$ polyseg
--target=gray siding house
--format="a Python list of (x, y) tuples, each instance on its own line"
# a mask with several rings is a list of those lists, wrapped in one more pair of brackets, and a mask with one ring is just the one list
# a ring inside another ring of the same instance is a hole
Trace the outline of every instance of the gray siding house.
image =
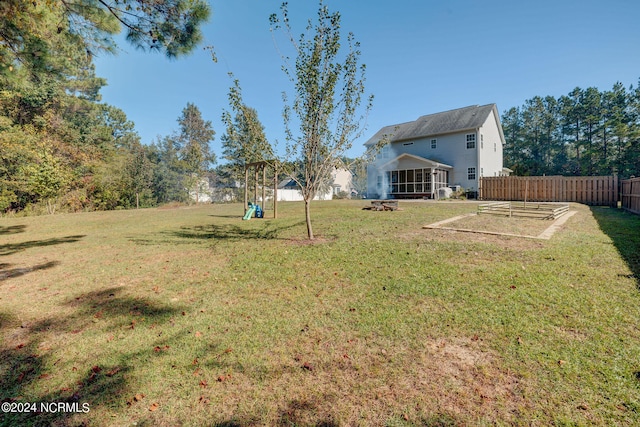
[(414, 121), (383, 127), (364, 144), (369, 149), (375, 147), (382, 141), (386, 141), (373, 163), (368, 166), (367, 175), (368, 197), (387, 198), (437, 198), (438, 188), (458, 186), (463, 189), (473, 192), (478, 191), (479, 177), (484, 176), (500, 176), (510, 173), (508, 169), (503, 168), (503, 149), (505, 141), (496, 105), (490, 104), (481, 106), (472, 106), (423, 116)]

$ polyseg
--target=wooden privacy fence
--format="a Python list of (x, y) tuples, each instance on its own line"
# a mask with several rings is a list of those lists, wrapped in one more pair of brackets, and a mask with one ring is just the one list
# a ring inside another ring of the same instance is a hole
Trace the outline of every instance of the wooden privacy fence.
[(640, 178), (634, 178), (630, 179), (621, 181), (621, 203), (623, 208), (627, 210), (636, 214), (640, 214)]
[[(484, 200), (530, 201), (547, 202), (576, 202), (590, 205), (609, 206), (617, 206), (618, 198), (618, 176), (565, 177), (561, 176), (534, 176), (530, 177), (508, 176), (501, 177), (480, 177), (479, 197)], [(640, 187), (640, 183), (636, 184)]]

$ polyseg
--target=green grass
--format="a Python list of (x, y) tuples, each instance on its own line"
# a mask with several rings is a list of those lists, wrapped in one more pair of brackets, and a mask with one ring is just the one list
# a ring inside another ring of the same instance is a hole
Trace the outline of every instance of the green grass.
[(392, 212), (362, 211), (367, 201), (337, 201), (313, 203), (314, 229), (319, 236), (315, 243), (306, 242), (302, 204), (281, 203), (278, 219), (240, 221), (241, 205), (221, 205), (0, 219), (0, 398), (14, 402), (88, 402), (89, 413), (0, 414), (0, 425), (318, 425), (636, 425), (640, 423), (640, 218), (614, 209), (571, 205), (577, 212), (550, 241), (422, 229), (423, 225), (477, 210), (474, 203), (399, 203), (403, 210)]

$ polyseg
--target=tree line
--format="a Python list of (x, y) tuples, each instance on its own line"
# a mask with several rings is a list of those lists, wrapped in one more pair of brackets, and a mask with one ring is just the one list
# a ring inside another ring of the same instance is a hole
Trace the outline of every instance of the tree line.
[(584, 89), (577, 87), (567, 94), (558, 98), (551, 96), (537, 96), (525, 101), (524, 106), (507, 109), (502, 116), (502, 125), (506, 142), (504, 153), (504, 165), (513, 170), (515, 175), (552, 175), (591, 176), (616, 174), (623, 178), (640, 175), (640, 88), (626, 87), (618, 82), (609, 90), (602, 91), (594, 87)]
[[(158, 51), (171, 58), (190, 53), (202, 38), (199, 26), (208, 19), (210, 12), (207, 2), (203, 0), (23, 0), (3, 0), (0, 4), (0, 212), (14, 211), (53, 212), (61, 208), (67, 211), (125, 208), (174, 199), (184, 199), (182, 192), (171, 193), (179, 186), (175, 173), (181, 175), (179, 181), (193, 179), (212, 159), (208, 144), (213, 134), (194, 105), (188, 104), (179, 120), (180, 132), (149, 146), (142, 144), (133, 124), (119, 108), (100, 102), (100, 90), (107, 82), (96, 75), (93, 57), (96, 53), (110, 53), (116, 49), (112, 36), (124, 28), (129, 42), (142, 49)], [(199, 122), (204, 133), (193, 133)]]

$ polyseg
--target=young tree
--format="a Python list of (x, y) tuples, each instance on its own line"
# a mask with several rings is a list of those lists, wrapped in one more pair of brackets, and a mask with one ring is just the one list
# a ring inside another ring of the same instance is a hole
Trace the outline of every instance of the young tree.
[(178, 121), (180, 125), (180, 133), (178, 139), (180, 143), (180, 158), (183, 165), (188, 190), (195, 189), (196, 193), (196, 202), (199, 202), (199, 183), (210, 170), (211, 164), (215, 163), (216, 159), (215, 153), (211, 152), (210, 143), (214, 138), (215, 132), (213, 129), (211, 121), (205, 121), (202, 117), (200, 110), (194, 104), (188, 103)]
[[(295, 89), (295, 96), (290, 105), (285, 95), (284, 118), (288, 145), (287, 155), (300, 158), (301, 171), (292, 171), (291, 176), (297, 182), (304, 200), (308, 239), (315, 239), (311, 223), (310, 204), (323, 182), (327, 180), (334, 168), (340, 164), (341, 157), (352, 145), (354, 139), (362, 134), (361, 122), (364, 117), (358, 114), (364, 92), (364, 80), (365, 66), (359, 63), (360, 55), (359, 44), (352, 33), (347, 34), (346, 54), (341, 47), (341, 18), (338, 12), (330, 13), (327, 7), (320, 1), (316, 23), (309, 21), (305, 31), (296, 42), (290, 22), (287, 2), (282, 4), (280, 15), (272, 14), (270, 20), (273, 30), (282, 30), (288, 37), (295, 51), (296, 58), (294, 66), (288, 66), (286, 59), (284, 69)], [(293, 131), (293, 114), (297, 118), (298, 132)], [(370, 109), (373, 98), (369, 96), (365, 111)]]

